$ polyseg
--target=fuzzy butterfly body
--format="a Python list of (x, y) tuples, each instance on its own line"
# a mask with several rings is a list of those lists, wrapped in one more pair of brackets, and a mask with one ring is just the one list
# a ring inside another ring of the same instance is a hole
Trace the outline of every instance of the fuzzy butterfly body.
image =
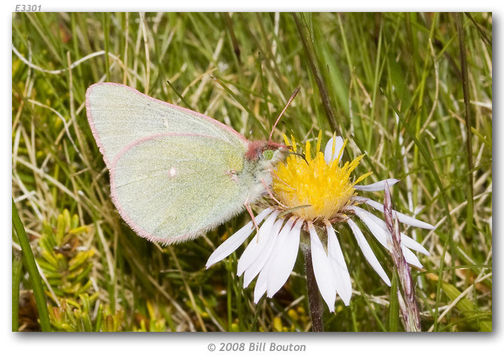
[(217, 226), (243, 210), (244, 206), (252, 203), (262, 196), (271, 181), (270, 169), (281, 157), (281, 145), (264, 141), (250, 141), (231, 128), (205, 115), (149, 97), (130, 87), (113, 83), (98, 83), (89, 87), (86, 96), (87, 116), (94, 136), (110, 172), (111, 195), (115, 205), (124, 220), (141, 236), (153, 241), (168, 243), (192, 239)]

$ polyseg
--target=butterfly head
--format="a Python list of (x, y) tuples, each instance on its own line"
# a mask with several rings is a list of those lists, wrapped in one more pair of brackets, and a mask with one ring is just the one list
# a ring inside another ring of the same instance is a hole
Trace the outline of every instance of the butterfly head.
[(264, 141), (260, 140), (250, 142), (246, 155), (246, 159), (253, 162), (262, 162), (275, 163), (283, 158), (284, 154), (289, 151), (289, 147), (286, 145), (277, 143), (270, 141)]

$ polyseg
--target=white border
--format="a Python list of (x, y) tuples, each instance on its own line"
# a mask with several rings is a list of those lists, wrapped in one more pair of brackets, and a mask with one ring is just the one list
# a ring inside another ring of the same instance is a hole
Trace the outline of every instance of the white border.
[[(1, 163), (1, 227), (3, 231), (0, 263), (2, 264), (0, 307), (0, 340), (3, 356), (10, 359), (166, 359), (179, 355), (227, 358), (248, 358), (288, 356), (293, 359), (305, 359), (317, 355), (327, 358), (360, 359), (368, 357), (373, 360), (402, 358), (407, 359), (493, 359), (496, 352), (504, 348), (502, 336), (502, 312), (499, 308), (503, 278), (499, 272), (494, 278), (494, 334), (424, 334), (417, 336), (406, 334), (368, 334), (332, 333), (319, 335), (315, 334), (163, 334), (85, 334), (11, 334), (11, 247), (10, 243), (11, 231), (11, 80), (11, 14), (16, 4), (41, 3), (43, 11), (107, 11), (116, 10), (213, 11), (223, 10), (260, 11), (417, 11), (493, 11), (494, 33), (494, 58), (501, 59), (502, 37), (500, 22), (503, 16), (499, 2), (461, 0), (445, 5), (436, 0), (425, 0), (417, 3), (402, 1), (368, 1), (334, 2), (313, 0), (309, 1), (292, 1), (276, 4), (269, 0), (257, 0), (245, 3), (234, 1), (187, 1), (175, 3), (173, 8), (172, 2), (144, 0), (137, 2), (90, 0), (70, 3), (66, 0), (50, 1), (16, 1), (8, 0), (1, 2), (2, 29), (0, 39), (2, 70), (2, 94), (4, 118), (0, 123), (1, 146), (2, 150)], [(208, 352), (207, 347), (210, 342), (218, 343), (224, 341), (242, 342), (261, 341), (306, 344), (308, 349), (305, 353), (236, 353)], [(494, 271), (499, 270), (498, 259), (502, 259), (498, 225), (503, 223), (502, 213), (495, 211), (494, 244)], [(502, 101), (500, 62), (494, 60), (496, 98), (493, 104), (496, 114)], [(499, 169), (502, 164), (502, 146), (496, 142), (495, 153), (494, 179), (500, 179)], [(498, 138), (502, 137), (504, 126), (497, 124), (502, 120), (494, 114), (494, 129)], [(494, 190), (496, 195), (495, 210), (502, 204), (502, 197), (497, 185)]]

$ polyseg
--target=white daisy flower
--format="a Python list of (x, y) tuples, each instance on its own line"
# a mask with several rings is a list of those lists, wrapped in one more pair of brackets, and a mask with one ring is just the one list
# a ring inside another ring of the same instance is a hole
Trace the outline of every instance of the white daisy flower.
[[(347, 142), (340, 137), (334, 137), (327, 143), (324, 153), (320, 152), (321, 135), (318, 137), (315, 157), (311, 157), (311, 145), (307, 141), (304, 158), (293, 154), (277, 166), (273, 173), (272, 191), (277, 201), (285, 206), (272, 205), (258, 214), (255, 219), (259, 231), (249, 243), (238, 262), (238, 276), (244, 275), (245, 288), (257, 277), (254, 293), (254, 303), (258, 302), (265, 293), (270, 298), (285, 284), (293, 269), (297, 257), (302, 231), (309, 233), (313, 269), (319, 290), (330, 311), (334, 313), (336, 297), (338, 294), (345, 305), (349, 305), (352, 294), (351, 278), (333, 224), (338, 223), (346, 223), (351, 230), (366, 260), (387, 285), (391, 285), (389, 277), (374, 254), (363, 233), (354, 219), (358, 218), (369, 230), (382, 246), (391, 252), (390, 234), (384, 221), (366, 209), (362, 205), (384, 213), (384, 205), (365, 197), (356, 195), (356, 191), (362, 192), (383, 191), (386, 185), (391, 186), (399, 181), (395, 179), (388, 179), (367, 185), (356, 185), (372, 173), (364, 174), (354, 181), (350, 180), (351, 173), (358, 165), (363, 155), (341, 166), (339, 165)], [(220, 261), (232, 253), (249, 238), (255, 228), (251, 221), (231, 236), (212, 253), (206, 264), (207, 268)], [(422, 269), (422, 265), (413, 251), (428, 255), (429, 253), (424, 247), (406, 234), (401, 233), (401, 245), (404, 258), (411, 265)], [(393, 211), (399, 222), (416, 227), (432, 230), (433, 226), (410, 216)], [(296, 153), (297, 149), (294, 138), (290, 141), (286, 138), (286, 142)]]

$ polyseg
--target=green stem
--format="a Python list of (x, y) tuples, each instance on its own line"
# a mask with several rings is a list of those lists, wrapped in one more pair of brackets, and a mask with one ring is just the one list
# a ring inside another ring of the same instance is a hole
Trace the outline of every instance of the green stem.
[(19, 217), (14, 201), (12, 199), (12, 220), (14, 231), (21, 247), (25, 266), (29, 274), (38, 311), (42, 331), (47, 332), (51, 331), (51, 329), (47, 307), (47, 304), (41, 280), (35, 261), (24, 227)]

